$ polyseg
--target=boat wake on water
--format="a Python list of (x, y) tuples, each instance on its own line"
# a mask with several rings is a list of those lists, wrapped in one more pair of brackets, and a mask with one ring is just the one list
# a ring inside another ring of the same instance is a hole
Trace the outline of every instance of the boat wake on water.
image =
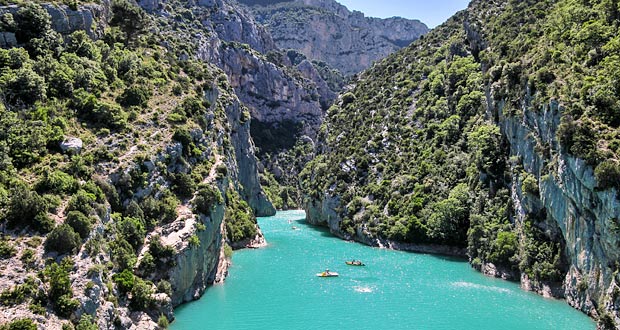
[(511, 291), (507, 289), (482, 285), (468, 282), (458, 281), (460, 282), (455, 282), (451, 284), (453, 287), (464, 288), (469, 288), (477, 290), (483, 290), (499, 292), (504, 293), (511, 293)]
[(357, 286), (353, 288), (356, 292), (363, 293), (371, 293), (375, 290), (373, 288), (366, 286)]

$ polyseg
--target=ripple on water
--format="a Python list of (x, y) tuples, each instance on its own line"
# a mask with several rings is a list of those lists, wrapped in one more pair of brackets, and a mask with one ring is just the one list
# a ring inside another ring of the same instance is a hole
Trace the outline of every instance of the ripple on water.
[(373, 288), (366, 286), (355, 286), (354, 289), (356, 292), (363, 293), (371, 293), (375, 290)]
[(450, 283), (453, 287), (470, 289), (477, 290), (481, 290), (498, 292), (500, 293), (511, 294), (511, 290), (510, 290), (506, 288), (495, 287), (484, 285), (467, 282), (461, 281)]

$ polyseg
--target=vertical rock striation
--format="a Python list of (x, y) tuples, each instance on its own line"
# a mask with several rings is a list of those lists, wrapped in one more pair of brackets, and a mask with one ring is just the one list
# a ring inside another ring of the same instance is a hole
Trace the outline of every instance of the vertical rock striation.
[(363, 13), (356, 11), (351, 12), (344, 6), (332, 0), (304, 0), (283, 2), (279, 1), (263, 2), (258, 6), (254, 0), (242, 0), (241, 3), (252, 5), (251, 9), (260, 23), (264, 24), (271, 33), (277, 46), (282, 49), (296, 49), (309, 58), (323, 61), (347, 75), (355, 74), (371, 66), (373, 62), (383, 58), (417, 39), (428, 31), (427, 26), (419, 21), (396, 17), (384, 19), (365, 17)]

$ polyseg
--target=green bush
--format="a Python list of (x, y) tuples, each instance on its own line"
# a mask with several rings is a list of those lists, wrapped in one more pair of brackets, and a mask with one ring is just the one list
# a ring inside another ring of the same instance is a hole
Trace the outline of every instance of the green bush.
[(188, 149), (190, 145), (194, 144), (193, 143), (193, 139), (187, 127), (180, 127), (178, 128), (177, 128), (173, 136), (173, 140), (179, 142), (183, 145), (184, 150)]
[(3, 259), (10, 258), (16, 255), (17, 251), (13, 245), (10, 241), (5, 239), (6, 238), (2, 238), (1, 240), (0, 238), (0, 259)]
[(99, 328), (95, 322), (94, 318), (91, 316), (87, 314), (83, 314), (80, 318), (79, 323), (76, 325), (75, 330), (99, 330)]
[(119, 105), (114, 104), (98, 100), (96, 96), (83, 89), (79, 89), (74, 92), (71, 104), (78, 112), (78, 115), (92, 124), (97, 127), (106, 127), (112, 129), (121, 129), (126, 128), (128, 116)]
[(612, 160), (608, 160), (601, 163), (596, 167), (594, 172), (598, 185), (599, 189), (604, 189), (615, 188), (620, 189), (620, 165)]
[(61, 295), (56, 301), (55, 304), (55, 310), (59, 316), (67, 318), (71, 316), (74, 311), (78, 308), (80, 304), (78, 300), (72, 298), (72, 294)]
[(123, 238), (118, 238), (110, 243), (110, 246), (112, 258), (117, 268), (121, 270), (130, 269), (134, 267), (137, 261), (133, 247)]
[(131, 292), (131, 303), (130, 305), (133, 310), (146, 311), (151, 308), (154, 302), (153, 295), (152, 283), (141, 279), (137, 277)]
[(112, 12), (112, 18), (110, 22), (111, 26), (119, 27), (125, 34), (126, 43), (131, 43), (140, 33), (145, 28), (146, 22), (146, 15), (140, 7), (133, 3), (126, 0), (116, 0), (112, 2), (111, 10)]
[(0, 328), (0, 330), (37, 330), (37, 326), (32, 319), (19, 319), (3, 325)]
[(167, 296), (172, 296), (172, 288), (171, 283), (165, 280), (160, 280), (157, 285), (157, 293), (163, 293), (169, 295)]
[(152, 93), (146, 86), (142, 85), (132, 85), (126, 89), (117, 101), (124, 107), (137, 106), (142, 107), (146, 107), (149, 100), (152, 95)]
[(68, 270), (73, 266), (66, 263), (64, 259), (61, 265), (55, 263), (48, 265), (44, 271), (45, 276), (49, 279), (49, 289), (48, 294), (49, 300), (53, 302), (55, 311), (62, 317), (69, 317), (79, 305), (79, 301), (72, 299), (73, 293), (71, 287), (71, 283)]
[(212, 210), (215, 205), (223, 203), (222, 193), (216, 187), (206, 184), (202, 184), (204, 185), (200, 185), (193, 202), (194, 210), (199, 213), (207, 215), (210, 215)]
[(94, 205), (96, 200), (96, 196), (87, 192), (84, 190), (80, 190), (71, 197), (68, 203), (65, 211), (67, 214), (72, 211), (78, 211), (86, 215), (90, 215), (94, 214)]
[(117, 222), (117, 228), (123, 239), (127, 241), (135, 250), (143, 244), (146, 233), (146, 229), (143, 222), (139, 219), (128, 217), (124, 217), (121, 221)]
[(117, 285), (121, 293), (125, 294), (132, 291), (133, 288), (136, 281), (135, 277), (131, 271), (127, 269), (126, 269), (119, 273), (118, 273), (112, 276), (114, 281)]
[(191, 197), (196, 190), (197, 186), (194, 180), (190, 174), (182, 173), (176, 173), (173, 177), (174, 190), (180, 197), (187, 198)]
[(247, 239), (253, 239), (257, 233), (256, 222), (253, 211), (246, 202), (241, 199), (238, 193), (228, 190), (226, 196), (226, 205), (225, 218), (227, 238), (232, 242), (238, 242)]
[(157, 323), (159, 327), (163, 329), (167, 329), (169, 326), (169, 322), (166, 316), (162, 314), (162, 315), (159, 316)]
[(539, 191), (538, 182), (535, 176), (531, 174), (527, 173), (525, 173), (522, 183), (521, 188), (523, 192), (536, 196), (540, 195), (539, 194)]
[(8, 103), (17, 107), (28, 107), (34, 105), (35, 102), (44, 100), (46, 95), (46, 86), (44, 78), (40, 76), (29, 68), (25, 67), (6, 74), (0, 86), (4, 88), (4, 95)]
[(51, 231), (47, 237), (45, 244), (45, 250), (49, 252), (54, 250), (60, 254), (71, 253), (76, 252), (81, 245), (81, 240), (79, 234), (75, 232), (73, 228), (67, 224), (62, 224)]
[(65, 223), (72, 227), (76, 233), (78, 233), (82, 240), (88, 237), (92, 229), (92, 220), (81, 212), (79, 211), (70, 211), (67, 215)]
[(40, 37), (46, 32), (51, 29), (51, 17), (43, 7), (36, 3), (27, 3), (19, 9), (15, 16), (16, 28), (16, 37), (19, 43), (26, 43), (32, 39)]
[(47, 216), (48, 204), (46, 200), (36, 192), (29, 190), (24, 184), (20, 183), (11, 189), (11, 199), (9, 200), (5, 216), (8, 223), (9, 227), (21, 227), (32, 226), (35, 230), (46, 233), (52, 230), (54, 225), (53, 221)]
[(17, 285), (11, 289), (7, 289), (0, 294), (0, 304), (6, 306), (15, 306), (26, 302), (29, 298), (33, 298), (38, 291), (38, 285), (33, 277), (28, 276), (25, 280), (23, 284)]
[(193, 235), (189, 238), (188, 242), (191, 247), (199, 247), (200, 245), (200, 240), (198, 236), (197, 235)]

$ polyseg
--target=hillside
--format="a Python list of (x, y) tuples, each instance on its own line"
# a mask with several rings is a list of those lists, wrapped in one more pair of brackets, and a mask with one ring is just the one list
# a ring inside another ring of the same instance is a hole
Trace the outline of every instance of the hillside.
[(308, 58), (322, 61), (346, 75), (352, 75), (370, 67), (373, 62), (383, 58), (417, 39), (428, 31), (427, 26), (419, 21), (400, 18), (396, 17), (384, 19), (365, 17), (363, 13), (356, 11), (351, 12), (344, 6), (332, 0), (261, 1), (247, 0), (239, 0), (239, 2), (251, 6), (250, 9), (258, 21), (268, 29), (278, 47), (282, 49), (294, 49), (302, 53)]
[(368, 244), (412, 250), (468, 255), (472, 266), (491, 276), (520, 280), (523, 287), (545, 295), (565, 298), (569, 304), (598, 319), (601, 328), (614, 329), (620, 324), (617, 289), (620, 204), (617, 191), (620, 186), (618, 114), (620, 110), (618, 32), (620, 9), (617, 1), (526, 1), (478, 1), (408, 47), (388, 57), (360, 75), (349, 92), (342, 94), (328, 113), (319, 135), (318, 154), (301, 175), (308, 221), (329, 227), (333, 234)]
[[(304, 120), (309, 133), (322, 122), (321, 89), (327, 86), (313, 65), (297, 69), (275, 47), (268, 34), (243, 11), (226, 2), (215, 1), (188, 8), (177, 2), (140, 2), (144, 9), (124, 0), (101, 4), (77, 3), (71, 5), (27, 3), (0, 7), (0, 89), (1, 93), (0, 112), (0, 230), (0, 304), (3, 310), (0, 323), (11, 329), (99, 328), (104, 329), (152, 329), (164, 326), (174, 318), (173, 307), (200, 297), (208, 285), (224, 280), (232, 249), (265, 244), (254, 215), (272, 215), (275, 210), (263, 189), (249, 124), (254, 120)], [(269, 100), (283, 102), (280, 107)]]

